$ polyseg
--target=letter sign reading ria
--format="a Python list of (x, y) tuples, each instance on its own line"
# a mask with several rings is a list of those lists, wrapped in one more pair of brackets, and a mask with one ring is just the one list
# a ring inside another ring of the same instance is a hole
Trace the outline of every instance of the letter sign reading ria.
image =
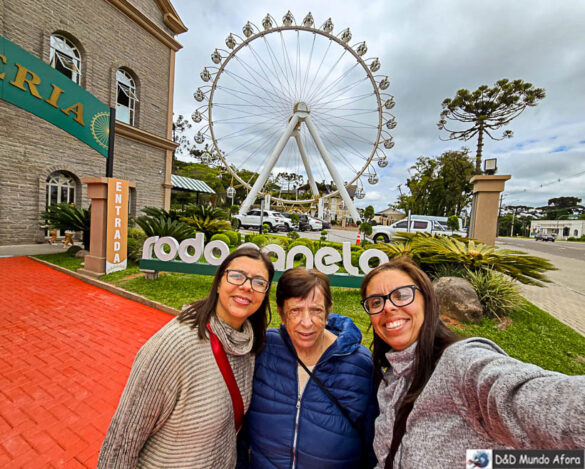
[[(0, 35), (0, 98), (45, 120), (64, 130), (85, 143), (106, 157), (108, 157), (110, 109), (91, 94), (45, 62), (4, 38)], [(34, 134), (32, 126), (29, 133)]]

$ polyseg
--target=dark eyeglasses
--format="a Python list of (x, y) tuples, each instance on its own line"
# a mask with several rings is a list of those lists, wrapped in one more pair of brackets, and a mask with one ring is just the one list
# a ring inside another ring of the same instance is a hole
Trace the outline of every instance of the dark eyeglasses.
[(415, 285), (405, 285), (397, 288), (385, 295), (372, 295), (364, 299), (360, 302), (367, 314), (372, 315), (381, 313), (384, 309), (386, 300), (388, 300), (397, 307), (403, 307), (412, 303), (415, 298), (415, 290), (423, 291)]
[(262, 278), (256, 277), (250, 277), (238, 270), (225, 269), (226, 277), (227, 282), (231, 284), (240, 286), (244, 284), (247, 280), (250, 280), (251, 288), (255, 291), (261, 293), (265, 293), (268, 289), (270, 285), (268, 281)]

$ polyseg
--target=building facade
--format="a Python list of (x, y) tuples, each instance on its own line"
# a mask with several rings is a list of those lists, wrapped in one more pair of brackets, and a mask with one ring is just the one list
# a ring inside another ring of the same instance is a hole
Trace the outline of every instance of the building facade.
[[(187, 30), (169, 0), (78, 0), (72, 3), (53, 0), (0, 0), (1, 35), (64, 74), (108, 106), (116, 109), (115, 147), (113, 177), (134, 181), (136, 187), (131, 194), (130, 213), (135, 213), (145, 206), (170, 207), (172, 154), (176, 145), (172, 141), (172, 124), (175, 54), (182, 46), (174, 37)], [(0, 99), (0, 245), (21, 244), (45, 241), (46, 231), (42, 226), (40, 215), (50, 203), (65, 202), (88, 207), (87, 188), (80, 182), (83, 177), (105, 176), (107, 159), (65, 131), (18, 107)]]
[(579, 238), (585, 235), (585, 220), (531, 220), (530, 235), (533, 238), (537, 233), (550, 234), (555, 235), (557, 239), (566, 239), (570, 237)]

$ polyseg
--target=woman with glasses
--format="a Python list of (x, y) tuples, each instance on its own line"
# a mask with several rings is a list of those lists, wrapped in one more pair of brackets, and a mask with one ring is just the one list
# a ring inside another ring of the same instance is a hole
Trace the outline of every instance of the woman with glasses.
[(234, 468), (236, 464), (236, 434), (241, 424), (242, 417), (250, 402), (255, 355), (260, 352), (265, 343), (267, 322), (266, 310), (269, 306), (268, 292), (274, 271), (272, 261), (256, 249), (244, 247), (232, 252), (218, 268), (208, 296), (191, 304), (150, 339), (137, 354), (126, 386), (102, 447), (98, 464), (99, 468), (167, 467), (172, 468)]
[(372, 447), (374, 418), (377, 414), (371, 355), (364, 346), (360, 345), (361, 333), (349, 318), (330, 313), (333, 304), (328, 278), (319, 271), (296, 268), (285, 272), (279, 280), (276, 293), (276, 302), (282, 321), (280, 329), (269, 329), (266, 347), (256, 360), (252, 401), (246, 418), (245, 435), (239, 453), (239, 468), (293, 468), (344, 469), (371, 468), (376, 464)]
[(376, 268), (364, 277), (361, 288), (362, 305), (370, 317), (374, 331), (373, 354), (376, 376), (380, 414), (376, 421), (374, 447), (380, 468), (464, 467), (483, 467), (480, 453), (466, 459), (466, 450), (475, 448), (492, 449), (565, 449), (585, 447), (585, 376), (567, 376), (513, 359), (494, 343), (481, 337), (461, 340), (439, 320), (439, 304), (431, 283), (426, 274), (406, 258), (398, 258)]

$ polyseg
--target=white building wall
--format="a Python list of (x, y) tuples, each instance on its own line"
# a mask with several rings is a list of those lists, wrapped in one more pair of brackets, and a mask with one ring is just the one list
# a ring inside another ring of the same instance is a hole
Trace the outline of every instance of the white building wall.
[(556, 235), (557, 239), (566, 239), (569, 237), (575, 237), (577, 238), (585, 235), (585, 220), (531, 220), (531, 237), (535, 236), (537, 233), (552, 234)]

